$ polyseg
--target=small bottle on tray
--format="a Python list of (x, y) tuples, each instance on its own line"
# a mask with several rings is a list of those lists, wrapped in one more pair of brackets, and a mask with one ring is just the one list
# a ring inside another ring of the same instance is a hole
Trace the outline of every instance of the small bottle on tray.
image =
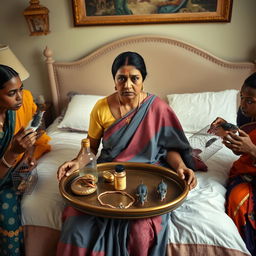
[(81, 161), (80, 164), (81, 168), (79, 168), (79, 176), (82, 177), (86, 176), (89, 178), (93, 178), (95, 183), (97, 183), (98, 179), (98, 175), (97, 166), (96, 156), (91, 152), (90, 145), (90, 140), (87, 138), (82, 140), (82, 152), (79, 161)]

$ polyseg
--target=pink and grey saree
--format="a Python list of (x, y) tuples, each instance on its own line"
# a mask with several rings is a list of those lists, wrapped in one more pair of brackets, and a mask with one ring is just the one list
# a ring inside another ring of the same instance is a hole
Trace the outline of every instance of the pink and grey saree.
[[(86, 215), (76, 210), (71, 207), (67, 207), (64, 211), (63, 216), (63, 228), (57, 251), (58, 256), (78, 255), (103, 256), (127, 256), (131, 255), (136, 256), (154, 256), (165, 255), (168, 238), (168, 224), (169, 214), (162, 215), (156, 217), (129, 221), (121, 219), (109, 219)], [(104, 132), (103, 139), (103, 148), (97, 162), (109, 162), (113, 161), (124, 162), (141, 162), (145, 163), (167, 165), (165, 158), (167, 151), (172, 150), (179, 151), (185, 163), (188, 167), (193, 168), (193, 164), (191, 156), (191, 148), (184, 134), (181, 126), (175, 114), (169, 106), (159, 98), (153, 95), (148, 95), (139, 108), (128, 113), (122, 119), (118, 120)]]
[(191, 148), (182, 129), (181, 125), (172, 109), (163, 101), (159, 97), (152, 95), (148, 95), (138, 110), (136, 109), (128, 113), (122, 119), (118, 120), (110, 127), (106, 130), (103, 136), (103, 147), (98, 162), (124, 161), (137, 162), (166, 165), (165, 158), (167, 151), (174, 150), (179, 151), (186, 165), (191, 168), (194, 169), (194, 164), (191, 157)]

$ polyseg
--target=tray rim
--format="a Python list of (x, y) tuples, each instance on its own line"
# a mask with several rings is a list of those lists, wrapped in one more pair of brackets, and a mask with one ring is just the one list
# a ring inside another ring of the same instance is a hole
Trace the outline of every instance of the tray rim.
[(127, 168), (137, 168), (141, 169), (144, 168), (155, 169), (174, 179), (177, 184), (184, 188), (182, 193), (174, 200), (165, 204), (162, 204), (158, 206), (138, 208), (132, 208), (124, 209), (114, 208), (116, 209), (111, 208), (93, 205), (88, 204), (83, 207), (79, 205), (79, 198), (74, 198), (65, 190), (65, 186), (79, 176), (79, 170), (74, 171), (71, 175), (63, 177), (59, 183), (59, 187), (60, 193), (65, 200), (71, 205), (75, 208), (85, 213), (102, 217), (111, 218), (132, 219), (136, 219), (155, 216), (164, 214), (171, 211), (175, 209), (183, 203), (187, 196), (189, 191), (189, 187), (186, 182), (179, 177), (177, 173), (170, 169), (165, 167), (153, 164), (142, 163), (132, 162), (107, 162), (97, 164), (97, 167), (101, 173), (103, 168), (109, 168), (113, 167), (118, 164), (123, 164)]

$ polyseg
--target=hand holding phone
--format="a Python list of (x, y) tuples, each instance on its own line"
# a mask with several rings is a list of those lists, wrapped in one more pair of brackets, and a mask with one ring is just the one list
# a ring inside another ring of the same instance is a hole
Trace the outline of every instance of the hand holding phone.
[(40, 110), (36, 112), (32, 119), (28, 124), (28, 125), (25, 129), (25, 130), (29, 129), (33, 129), (31, 130), (36, 131), (39, 127), (41, 125), (43, 116), (45, 111), (42, 111)]

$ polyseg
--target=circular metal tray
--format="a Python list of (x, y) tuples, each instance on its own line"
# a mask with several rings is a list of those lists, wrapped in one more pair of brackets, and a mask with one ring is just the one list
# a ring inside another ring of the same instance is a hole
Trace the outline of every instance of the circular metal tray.
[[(151, 217), (163, 214), (173, 210), (182, 204), (188, 194), (189, 188), (184, 180), (183, 180), (174, 172), (167, 168), (155, 165), (141, 163), (123, 162), (111, 162), (99, 164), (97, 166), (99, 173), (99, 180), (97, 184), (98, 187), (96, 192), (90, 195), (83, 196), (75, 195), (71, 190), (71, 184), (79, 175), (78, 171), (76, 171), (69, 176), (65, 176), (60, 182), (59, 187), (61, 195), (65, 198), (67, 202), (75, 208), (88, 214), (109, 218), (134, 219)], [(126, 200), (119, 194), (109, 194), (106, 200), (112, 205), (117, 205), (117, 208), (109, 208), (111, 207), (101, 205), (98, 200), (98, 195), (103, 192), (108, 191), (114, 191), (114, 183), (107, 183), (102, 179), (102, 171), (109, 171), (113, 173), (116, 164), (121, 164), (125, 166), (127, 179), (127, 186), (125, 191), (136, 198), (136, 189), (138, 185), (142, 183), (146, 185), (148, 189), (148, 200), (142, 205), (137, 201), (129, 208), (126, 209), (118, 208), (118, 202)], [(160, 200), (156, 190), (158, 184), (163, 180), (168, 186), (166, 198), (162, 201)]]

